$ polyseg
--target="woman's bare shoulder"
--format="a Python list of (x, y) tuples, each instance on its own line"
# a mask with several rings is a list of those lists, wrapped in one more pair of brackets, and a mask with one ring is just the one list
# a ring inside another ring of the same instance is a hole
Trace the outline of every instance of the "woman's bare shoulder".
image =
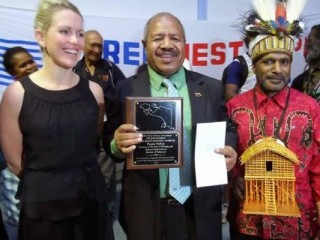
[(19, 81), (17, 81), (8, 86), (4, 92), (1, 102), (1, 105), (7, 105), (7, 106), (20, 111), (22, 103), (24, 94), (24, 89)]

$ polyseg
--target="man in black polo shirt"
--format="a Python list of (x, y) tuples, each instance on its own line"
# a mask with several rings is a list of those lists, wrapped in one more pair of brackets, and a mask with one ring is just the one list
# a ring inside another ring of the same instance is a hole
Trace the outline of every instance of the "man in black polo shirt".
[[(90, 30), (85, 32), (85, 37), (84, 56), (77, 64), (74, 69), (75, 72), (82, 77), (96, 82), (103, 88), (105, 100), (105, 122), (107, 121), (111, 110), (109, 102), (112, 97), (115, 86), (117, 82), (126, 78), (122, 72), (114, 63), (109, 60), (103, 59), (102, 55), (103, 51), (103, 39), (100, 33), (95, 30)], [(107, 155), (102, 146), (102, 141), (99, 156), (99, 163), (106, 182), (106, 194), (108, 206), (110, 210), (114, 215), (114, 209), (116, 189), (116, 177), (115, 164), (111, 158)], [(107, 131), (109, 130), (105, 129), (103, 130)]]

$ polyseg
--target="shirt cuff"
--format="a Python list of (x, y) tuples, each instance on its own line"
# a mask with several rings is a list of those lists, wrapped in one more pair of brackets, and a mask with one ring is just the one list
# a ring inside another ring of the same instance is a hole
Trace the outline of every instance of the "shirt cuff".
[(113, 138), (110, 144), (110, 147), (112, 155), (114, 155), (116, 157), (121, 159), (126, 157), (126, 154), (122, 153), (121, 150), (119, 150), (116, 144), (114, 139)]

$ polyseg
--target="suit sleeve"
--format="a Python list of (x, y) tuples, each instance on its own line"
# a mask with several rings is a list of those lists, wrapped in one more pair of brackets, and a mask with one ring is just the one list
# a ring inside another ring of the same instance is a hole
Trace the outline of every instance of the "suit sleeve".
[(123, 84), (124, 85), (129, 82), (126, 78), (125, 80), (118, 82), (118, 83), (115, 90), (110, 99), (110, 106), (107, 120), (104, 124), (103, 139), (103, 146), (106, 152), (116, 161), (122, 161), (122, 159), (119, 159), (113, 155), (111, 150), (110, 145), (113, 139), (115, 130), (123, 123), (124, 123), (124, 116), (123, 114), (124, 110), (125, 98), (126, 94), (124, 90), (122, 89), (128, 89), (128, 87), (123, 88)]
[(221, 82), (219, 80), (216, 86), (214, 86), (215, 92), (216, 93), (218, 97), (216, 98), (217, 104), (219, 107), (219, 115), (220, 121), (226, 121), (226, 134), (225, 145), (230, 146), (235, 150), (237, 149), (237, 129), (235, 123), (228, 117), (224, 93), (222, 90), (223, 87)]
[(308, 73), (306, 70), (305, 72), (304, 72), (296, 77), (293, 81), (291, 85), (291, 87), (297, 90), (302, 92), (303, 90), (303, 83), (305, 78), (307, 77)]

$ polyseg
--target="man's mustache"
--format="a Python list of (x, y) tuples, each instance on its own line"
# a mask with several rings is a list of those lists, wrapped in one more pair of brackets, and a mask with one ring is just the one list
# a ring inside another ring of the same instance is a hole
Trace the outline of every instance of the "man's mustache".
[(178, 53), (174, 50), (161, 50), (157, 52), (157, 56), (168, 55), (172, 55), (170, 56), (174, 57), (178, 56)]
[(286, 81), (286, 77), (282, 75), (273, 75), (271, 76), (267, 76), (266, 79), (275, 80), (273, 79), (284, 81)]

